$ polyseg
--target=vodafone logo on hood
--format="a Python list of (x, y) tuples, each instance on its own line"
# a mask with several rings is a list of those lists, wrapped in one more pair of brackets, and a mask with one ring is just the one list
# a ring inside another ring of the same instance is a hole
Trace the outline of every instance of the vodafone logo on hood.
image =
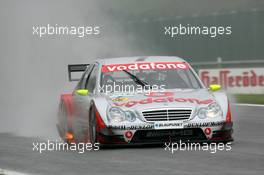
[(114, 72), (126, 70), (162, 70), (179, 69), (189, 69), (189, 67), (187, 63), (183, 62), (145, 62), (143, 63), (139, 63), (121, 64), (117, 64), (103, 65), (102, 68), (102, 72)]
[(172, 102), (181, 103), (192, 103), (200, 105), (204, 105), (209, 104), (214, 102), (214, 100), (212, 99), (205, 99), (189, 98), (175, 98), (170, 96), (168, 97), (152, 98), (150, 97), (145, 99), (139, 100), (131, 100), (126, 102), (118, 103), (115, 102), (114, 105), (119, 106), (124, 106), (129, 108), (138, 105), (143, 105), (155, 103), (174, 103)]

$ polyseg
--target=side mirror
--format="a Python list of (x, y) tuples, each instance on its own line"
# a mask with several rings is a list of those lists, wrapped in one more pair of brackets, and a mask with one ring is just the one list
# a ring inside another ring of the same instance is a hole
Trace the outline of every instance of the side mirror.
[(75, 91), (77, 94), (83, 96), (87, 96), (89, 93), (90, 92), (86, 89), (79, 89)]
[(213, 84), (209, 86), (209, 89), (214, 92), (220, 90), (221, 89), (221, 85), (215, 84)]

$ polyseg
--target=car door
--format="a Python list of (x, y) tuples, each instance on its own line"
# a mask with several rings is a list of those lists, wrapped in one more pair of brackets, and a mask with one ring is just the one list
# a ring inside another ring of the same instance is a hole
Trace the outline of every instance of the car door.
[(78, 109), (77, 113), (79, 122), (82, 126), (83, 130), (84, 129), (88, 126), (89, 113), (91, 101), (94, 97), (96, 92), (95, 88), (96, 88), (97, 77), (98, 73), (98, 69), (99, 69), (97, 64), (93, 64), (91, 70), (92, 71), (87, 71), (87, 75), (85, 75), (81, 83), (80, 81), (80, 86), (79, 88), (83, 89), (88, 90), (88, 94), (84, 96), (77, 93), (74, 93), (74, 103), (76, 107), (76, 109)]
[[(97, 64), (95, 64), (92, 71), (91, 72), (90, 76), (87, 79), (85, 85), (85, 90), (86, 88), (89, 92), (87, 98), (87, 100), (89, 104), (89, 108), (88, 111), (90, 108), (91, 100), (95, 97), (96, 93), (96, 85), (98, 77), (97, 78), (98, 73), (98, 69), (99, 69)], [(88, 117), (86, 116), (85, 116), (86, 118)]]
[[(89, 95), (82, 95), (78, 93), (78, 90), (82, 90), (86, 89), (86, 83), (91, 75), (92, 70), (93, 72), (94, 64), (91, 64), (83, 74), (81, 79), (74, 90), (73, 95), (73, 101), (74, 115), (72, 118), (73, 121), (72, 121), (74, 132), (77, 137), (82, 135), (81, 133), (85, 130), (88, 125), (87, 119), (90, 101)], [(80, 139), (82, 138), (78, 138), (76, 139)], [(86, 115), (86, 119), (85, 117)]]

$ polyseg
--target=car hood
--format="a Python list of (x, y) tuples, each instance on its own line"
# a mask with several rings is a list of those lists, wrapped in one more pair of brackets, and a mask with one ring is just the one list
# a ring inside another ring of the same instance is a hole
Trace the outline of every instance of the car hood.
[(211, 103), (215, 102), (215, 100), (213, 94), (206, 89), (188, 89), (180, 90), (182, 89), (179, 89), (175, 90), (167, 90), (163, 92), (156, 92), (142, 93), (132, 94), (134, 95), (128, 94), (110, 94), (106, 96), (107, 101), (108, 101), (111, 106), (118, 106), (123, 108), (127, 108), (140, 111), (145, 110), (151, 109), (166, 108), (190, 108), (194, 109), (198, 106), (206, 106)]

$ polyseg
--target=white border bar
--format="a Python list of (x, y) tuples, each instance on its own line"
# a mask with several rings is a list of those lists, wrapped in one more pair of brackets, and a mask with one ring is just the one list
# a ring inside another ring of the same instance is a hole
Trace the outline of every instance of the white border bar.
[(253, 104), (239, 103), (234, 103), (234, 105), (238, 106), (242, 106), (255, 107), (264, 107), (264, 105), (260, 104)]
[(28, 175), (23, 173), (13, 171), (5, 170), (0, 168), (0, 175)]

